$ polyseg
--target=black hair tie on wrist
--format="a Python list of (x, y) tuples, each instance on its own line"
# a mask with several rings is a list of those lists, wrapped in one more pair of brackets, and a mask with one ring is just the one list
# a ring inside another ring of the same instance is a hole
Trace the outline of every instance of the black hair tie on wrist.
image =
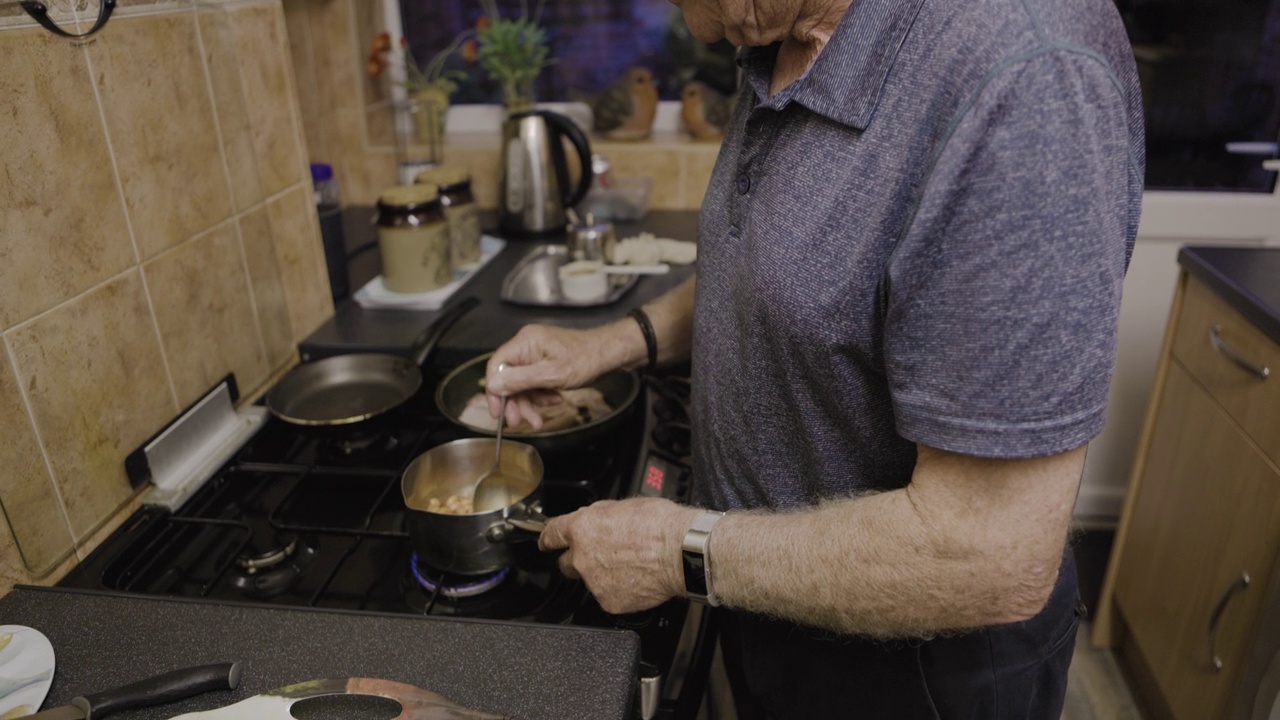
[(626, 314), (636, 320), (644, 337), (648, 356), (647, 373), (656, 370), (658, 351), (656, 334), (649, 316), (642, 308), (636, 307)]

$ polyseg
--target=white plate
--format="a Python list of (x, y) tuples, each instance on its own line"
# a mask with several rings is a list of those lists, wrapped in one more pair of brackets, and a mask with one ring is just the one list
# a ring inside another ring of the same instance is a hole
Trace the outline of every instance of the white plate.
[(2, 625), (0, 629), (0, 686), (0, 720), (21, 717), (36, 712), (43, 702), (51, 684), (55, 664), (53, 648), (47, 638), (37, 630), (29, 627), (16, 625)]

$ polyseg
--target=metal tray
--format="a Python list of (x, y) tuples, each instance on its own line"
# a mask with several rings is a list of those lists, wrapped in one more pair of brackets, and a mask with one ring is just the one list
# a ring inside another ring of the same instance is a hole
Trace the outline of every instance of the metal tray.
[(639, 279), (639, 275), (609, 275), (610, 287), (604, 299), (593, 302), (582, 302), (565, 298), (561, 292), (558, 271), (560, 267), (572, 260), (567, 247), (562, 245), (541, 245), (530, 251), (508, 274), (504, 280), (501, 292), (501, 300), (518, 305), (552, 307), (597, 307), (614, 303), (635, 286)]

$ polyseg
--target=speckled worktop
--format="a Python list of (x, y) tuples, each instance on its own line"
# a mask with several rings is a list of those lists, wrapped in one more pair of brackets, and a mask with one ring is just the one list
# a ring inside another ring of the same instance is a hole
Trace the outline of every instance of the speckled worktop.
[(27, 625), (45, 633), (54, 648), (57, 669), (44, 709), (68, 703), (75, 696), (108, 689), (185, 666), (241, 661), (244, 677), (236, 692), (214, 692), (166, 706), (112, 714), (121, 720), (161, 718), (224, 706), (272, 689), (312, 679), (352, 677), (385, 678), (416, 685), (471, 708), (533, 720), (601, 720), (630, 717), (639, 657), (639, 638), (632, 632), (563, 626), (226, 604), (19, 586), (0, 600), (0, 624)]
[[(694, 266), (673, 266), (669, 274), (641, 277), (635, 288), (611, 305), (585, 308), (523, 307), (499, 300), (503, 279), (537, 244), (566, 242), (563, 234), (539, 240), (508, 239), (506, 247), (459, 290), (450, 302), (473, 294), (482, 302), (443, 337), (432, 363), (439, 368), (451, 368), (479, 354), (491, 351), (528, 323), (543, 323), (582, 328), (596, 326), (625, 316), (628, 311), (662, 295), (694, 274)], [(363, 309), (349, 298), (335, 303), (335, 314), (299, 345), (304, 361), (335, 354), (354, 352), (383, 352), (412, 355), (412, 344), (425, 327), (435, 319), (439, 312), (374, 309)], [(655, 210), (638, 221), (615, 224), (619, 240), (646, 231), (656, 235), (686, 241), (696, 241), (699, 213), (692, 210)], [(366, 245), (377, 237), (370, 223), (372, 208), (354, 207), (344, 210), (346, 245), (351, 251)], [(382, 271), (378, 253), (374, 250), (360, 253), (348, 263), (349, 288), (356, 290)], [(484, 216), (490, 226), (496, 216)]]
[(1212, 289), (1230, 305), (1254, 324), (1273, 341), (1280, 344), (1280, 248), (1256, 248), (1191, 246), (1180, 249), (1178, 261), (1185, 271)]

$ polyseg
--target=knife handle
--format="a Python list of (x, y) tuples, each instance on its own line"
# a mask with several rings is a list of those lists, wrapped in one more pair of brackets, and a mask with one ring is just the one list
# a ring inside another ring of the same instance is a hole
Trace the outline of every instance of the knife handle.
[(241, 674), (240, 662), (197, 666), (166, 673), (114, 689), (74, 698), (70, 703), (84, 712), (85, 720), (93, 720), (118, 711), (173, 702), (213, 690), (232, 690), (239, 686)]

